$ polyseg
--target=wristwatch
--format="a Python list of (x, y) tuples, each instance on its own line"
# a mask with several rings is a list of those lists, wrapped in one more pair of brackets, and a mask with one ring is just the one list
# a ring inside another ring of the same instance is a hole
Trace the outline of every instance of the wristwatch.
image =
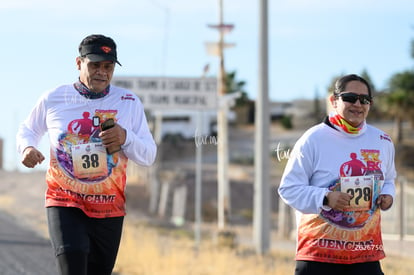
[(329, 204), (329, 201), (328, 196), (327, 196), (329, 192), (327, 192), (324, 197), (323, 201), (323, 205), (326, 206), (330, 205)]

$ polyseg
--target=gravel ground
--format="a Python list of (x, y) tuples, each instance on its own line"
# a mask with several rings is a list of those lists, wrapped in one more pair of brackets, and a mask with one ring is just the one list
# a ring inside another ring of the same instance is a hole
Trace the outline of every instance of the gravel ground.
[(53, 253), (50, 246), (50, 243), (47, 237), (46, 224), (43, 203), (42, 180), (44, 173), (37, 173), (23, 174), (11, 172), (0, 171), (0, 243), (1, 247), (0, 252), (0, 274), (5, 275), (40, 275), (57, 274)]
[(30, 229), (27, 229), (20, 225), (16, 218), (0, 211), (0, 243), (1, 247), (0, 252), (0, 274), (5, 275), (40, 275), (57, 274), (54, 258), (50, 245), (50, 241), (38, 235)]
[(47, 228), (46, 215), (44, 205), (44, 196), (46, 188), (44, 171), (37, 171), (25, 173), (6, 171), (0, 171), (0, 210), (16, 218), (16, 221), (23, 226), (35, 231), (40, 236), (47, 238)]

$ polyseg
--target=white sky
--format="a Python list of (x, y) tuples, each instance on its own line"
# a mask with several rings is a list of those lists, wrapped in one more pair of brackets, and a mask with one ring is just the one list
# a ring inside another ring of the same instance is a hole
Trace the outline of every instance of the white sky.
[[(116, 0), (15, 0), (0, 2), (0, 52), (2, 84), (0, 105), (2, 109), (0, 137), (5, 140), (5, 165), (8, 170), (16, 168), (20, 159), (14, 152), (14, 138), (17, 127), (43, 92), (58, 85), (76, 81), (78, 74), (75, 65), (78, 44), (87, 34), (100, 33), (113, 37), (117, 44), (119, 59), (123, 66), (116, 68), (115, 76), (171, 76), (194, 77), (200, 76), (204, 65), (209, 63), (211, 76), (217, 74), (217, 58), (206, 54), (204, 43), (217, 41), (218, 33), (206, 26), (218, 22), (218, 0)], [(412, 68), (414, 61), (410, 56), (410, 42), (414, 37), (414, 1), (404, 0), (346, 0), (269, 0), (269, 95), (272, 100), (285, 101), (300, 98), (313, 98), (316, 93), (323, 95), (332, 78), (343, 73), (360, 73), (363, 69), (367, 69), (377, 89), (386, 88), (388, 79), (395, 73)], [(259, 1), (249, 0), (224, 0), (224, 22), (235, 24), (235, 30), (226, 36), (226, 42), (235, 43), (236, 47), (226, 50), (225, 63), (228, 71), (236, 70), (238, 79), (247, 81), (246, 89), (251, 99), (255, 98), (258, 78), (258, 25)]]

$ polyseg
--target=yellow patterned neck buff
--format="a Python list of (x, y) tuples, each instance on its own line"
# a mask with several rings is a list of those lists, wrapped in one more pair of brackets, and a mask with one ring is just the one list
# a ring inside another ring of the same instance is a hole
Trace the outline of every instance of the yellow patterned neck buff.
[(329, 115), (329, 120), (336, 128), (345, 132), (349, 134), (351, 134), (355, 135), (359, 134), (365, 123), (363, 123), (359, 126), (361, 127), (355, 127), (349, 124), (345, 119), (335, 112), (334, 112)]

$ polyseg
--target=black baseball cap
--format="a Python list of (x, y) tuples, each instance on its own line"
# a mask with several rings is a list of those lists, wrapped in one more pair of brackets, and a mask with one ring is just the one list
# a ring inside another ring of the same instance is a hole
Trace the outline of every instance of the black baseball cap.
[(111, 61), (115, 62), (121, 66), (122, 66), (117, 59), (116, 45), (112, 38), (102, 35), (98, 35), (90, 35), (83, 39), (79, 46), (79, 53), (81, 57), (86, 57), (93, 62), (107, 61)]

